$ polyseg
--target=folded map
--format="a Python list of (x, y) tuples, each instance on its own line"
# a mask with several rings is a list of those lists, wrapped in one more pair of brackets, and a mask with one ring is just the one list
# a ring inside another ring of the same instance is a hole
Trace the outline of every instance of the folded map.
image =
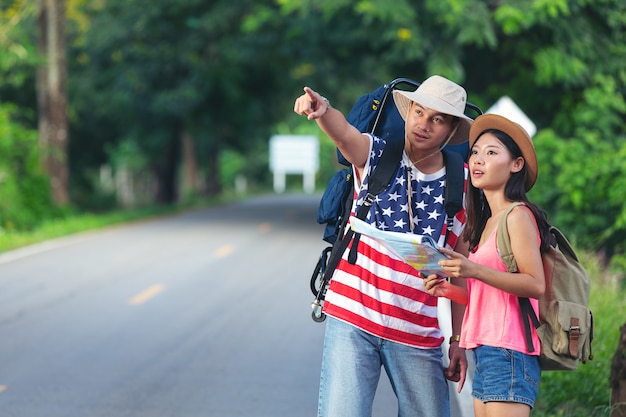
[(364, 221), (352, 216), (349, 221), (353, 231), (369, 237), (377, 241), (397, 257), (420, 272), (425, 276), (435, 273), (442, 276), (448, 276), (438, 264), (440, 260), (448, 259), (448, 257), (439, 251), (438, 247), (434, 239), (429, 236), (406, 233), (386, 231), (381, 230)]

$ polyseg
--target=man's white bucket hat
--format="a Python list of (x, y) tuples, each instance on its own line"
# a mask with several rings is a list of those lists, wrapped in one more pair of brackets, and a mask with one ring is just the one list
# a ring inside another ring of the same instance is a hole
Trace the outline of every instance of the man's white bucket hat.
[(395, 103), (402, 117), (405, 121), (412, 101), (432, 110), (442, 113), (458, 117), (460, 121), (459, 125), (448, 144), (453, 145), (462, 143), (467, 141), (469, 137), (469, 131), (472, 123), (472, 119), (464, 114), (467, 102), (467, 97), (465, 89), (453, 82), (441, 76), (435, 75), (425, 80), (415, 91), (394, 90), (393, 95)]

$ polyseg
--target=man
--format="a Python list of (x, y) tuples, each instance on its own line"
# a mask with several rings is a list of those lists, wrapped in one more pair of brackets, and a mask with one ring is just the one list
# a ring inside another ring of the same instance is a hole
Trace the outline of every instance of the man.
[[(323, 352), (318, 412), (319, 417), (369, 417), (382, 367), (386, 371), (398, 400), (398, 416), (449, 417), (450, 404), (446, 379), (459, 382), (459, 391), (464, 382), (467, 363), (464, 350), (459, 348), (458, 342), (464, 307), (453, 303), (451, 309), (453, 333), (449, 350), (450, 366), (444, 370), (442, 359), (442, 333), (437, 320), (437, 299), (426, 293), (421, 274), (396, 258), (375, 241), (362, 236), (358, 244), (357, 263), (348, 262), (349, 247), (336, 269), (325, 297), (324, 312), (328, 317)], [(445, 166), (442, 148), (448, 144), (458, 144), (467, 140), (471, 119), (464, 115), (466, 92), (462, 87), (440, 76), (431, 76), (413, 92), (394, 90), (394, 101), (405, 122), (405, 147), (394, 180), (372, 205), (366, 221), (383, 230), (429, 235), (443, 246), (446, 234), (444, 202)], [(385, 145), (383, 140), (360, 132), (348, 123), (342, 113), (332, 107), (327, 99), (306, 86), (305, 93), (296, 100), (293, 111), (316, 121), (352, 165), (355, 173), (355, 195), (353, 211), (361, 204), (367, 189), (369, 175), (378, 162)], [(467, 255), (467, 247), (459, 239), (465, 220), (465, 213), (462, 209), (456, 217), (446, 243), (448, 247)]]

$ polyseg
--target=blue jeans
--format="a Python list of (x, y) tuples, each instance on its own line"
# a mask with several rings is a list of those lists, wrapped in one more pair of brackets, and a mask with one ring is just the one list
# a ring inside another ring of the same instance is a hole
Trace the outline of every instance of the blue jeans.
[(418, 349), (376, 337), (344, 322), (328, 317), (326, 327), (322, 363), (318, 411), (318, 417), (371, 417), (374, 397), (381, 373), (381, 368), (384, 367), (398, 401), (398, 417), (450, 417), (450, 408), (447, 381), (444, 377), (441, 348), (431, 349)]

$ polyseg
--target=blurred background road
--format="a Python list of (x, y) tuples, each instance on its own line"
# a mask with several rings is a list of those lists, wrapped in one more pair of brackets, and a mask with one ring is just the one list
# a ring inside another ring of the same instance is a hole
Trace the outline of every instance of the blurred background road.
[[(0, 416), (5, 417), (141, 417), (315, 416), (324, 325), (314, 323), (310, 317), (312, 296), (307, 284), (319, 253), (325, 245), (321, 238), (323, 228), (315, 222), (319, 195), (280, 195), (255, 198), (251, 200), (107, 229), (33, 246), (0, 256)], [(384, 377), (376, 401), (376, 416), (392, 416), (397, 414), (394, 397)]]

